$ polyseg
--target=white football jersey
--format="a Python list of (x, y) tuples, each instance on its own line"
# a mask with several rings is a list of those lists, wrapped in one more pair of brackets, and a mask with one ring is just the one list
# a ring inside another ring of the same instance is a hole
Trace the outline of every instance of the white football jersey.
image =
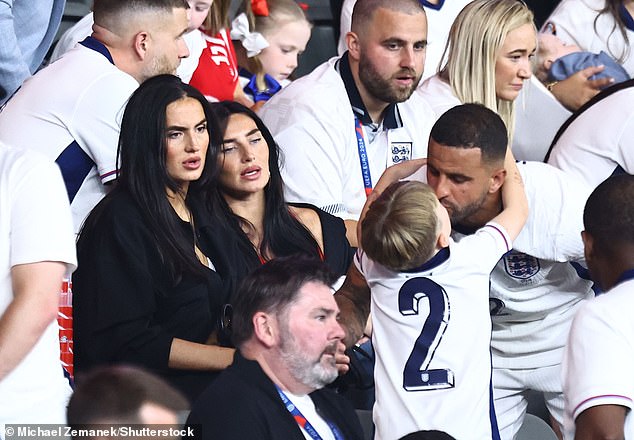
[(374, 411), (376, 438), (381, 440), (396, 439), (416, 430), (443, 430), (458, 439), (496, 439), (498, 436), (490, 389), (491, 371), (490, 345), (491, 327), (488, 304), (489, 273), (501, 256), (511, 248), (510, 239), (502, 227), (489, 222), (475, 234), (457, 243), (453, 241), (422, 266), (407, 272), (394, 272), (372, 261), (360, 249), (355, 258), (355, 265), (365, 277), (372, 291), (371, 310), (373, 325), (373, 343), (376, 354), (375, 374), (376, 400)]
[[(571, 315), (562, 312), (578, 305), (581, 300), (593, 296), (592, 283), (582, 265), (570, 263), (583, 261), (583, 244), (581, 238), (583, 208), (590, 192), (587, 186), (557, 169), (546, 164), (534, 162), (517, 163), (524, 182), (529, 206), (529, 216), (524, 227), (514, 242), (513, 250), (502, 257), (491, 273), (490, 304), (493, 323), (492, 345), (494, 357), (494, 366), (501, 368), (531, 368), (559, 363), (561, 359), (561, 349), (565, 343)], [(458, 241), (464, 236), (454, 230), (453, 237)], [(561, 316), (562, 322), (553, 321), (553, 316)]]
[(629, 271), (624, 280), (608, 292), (583, 305), (574, 319), (564, 357), (562, 379), (564, 386), (565, 406), (564, 427), (566, 440), (573, 440), (575, 431), (575, 419), (588, 408), (600, 405), (620, 405), (629, 409), (626, 416), (624, 431), (626, 440), (634, 438), (634, 422), (631, 417), (634, 405), (634, 321), (631, 316), (634, 305), (634, 271)]

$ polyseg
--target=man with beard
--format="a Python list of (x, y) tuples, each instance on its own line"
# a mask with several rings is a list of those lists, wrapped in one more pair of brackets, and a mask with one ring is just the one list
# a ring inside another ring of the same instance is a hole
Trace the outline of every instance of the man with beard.
[[(561, 380), (561, 362), (571, 321), (582, 300), (593, 296), (592, 285), (582, 267), (576, 263), (584, 258), (581, 236), (583, 207), (590, 190), (582, 182), (571, 178), (556, 168), (543, 163), (520, 162), (518, 168), (524, 182), (530, 212), (525, 225), (513, 244), (513, 248), (498, 261), (490, 276), (489, 304), (492, 323), (491, 347), (493, 368), (494, 403), (501, 439), (513, 439), (522, 424), (527, 407), (527, 392), (532, 389), (543, 395), (549, 411), (556, 422), (555, 428), (562, 425), (564, 404)], [(430, 135), (426, 174), (427, 181), (449, 214), (452, 226), (452, 238), (458, 242), (473, 233), (501, 212), (503, 208), (500, 187), (504, 175), (503, 154), (494, 155), (482, 145), (468, 141), (464, 129), (456, 128), (457, 124), (434, 126)], [(356, 335), (362, 334), (365, 320), (358, 311), (367, 306), (367, 301), (358, 301), (366, 288), (365, 283), (354, 285), (347, 280), (337, 300), (342, 312), (342, 320), (349, 333), (345, 344), (351, 344)], [(393, 181), (412, 175), (421, 165), (420, 161), (411, 161), (388, 170), (377, 185), (378, 193)]]
[(362, 430), (356, 415), (348, 402), (324, 386), (335, 380), (338, 375), (335, 355), (345, 333), (338, 322), (339, 310), (332, 294), (332, 285), (337, 279), (322, 262), (294, 256), (274, 259), (256, 270), (244, 279), (234, 298), (231, 328), (233, 342), (237, 348), (233, 363), (212, 383), (196, 402), (187, 422), (191, 426), (199, 425), (199, 438), (234, 440), (252, 439), (267, 440), (302, 440), (309, 438), (359, 440), (363, 438)]
[(425, 157), (429, 131), (435, 118), (428, 104), (413, 93), (422, 76), (427, 40), (427, 22), (424, 9), (417, 0), (366, 0), (356, 3), (352, 17), (352, 30), (347, 36), (348, 51), (340, 58), (334, 58), (319, 66), (310, 74), (294, 82), (274, 96), (261, 110), (262, 118), (272, 132), (283, 153), (282, 171), (287, 200), (310, 203), (345, 220), (350, 243), (356, 247), (356, 222), (367, 195), (383, 171), (391, 165), (413, 158)]
[(35, 150), (56, 161), (61, 169), (71, 205), (76, 233), (89, 212), (107, 192), (107, 184), (116, 179), (116, 156), (122, 111), (131, 93), (146, 79), (161, 73), (174, 73), (182, 58), (190, 54), (182, 37), (188, 27), (187, 10), (189, 6), (185, 0), (96, 0), (93, 7), (95, 22), (92, 35), (62, 57), (30, 78), (10, 100), (0, 114), (0, 140), (10, 145)]

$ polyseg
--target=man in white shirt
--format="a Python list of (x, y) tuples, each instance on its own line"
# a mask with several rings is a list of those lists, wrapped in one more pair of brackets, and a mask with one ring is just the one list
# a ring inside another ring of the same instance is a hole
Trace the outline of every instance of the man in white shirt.
[(5, 435), (4, 424), (15, 423), (65, 423), (65, 406), (72, 391), (61, 366), (57, 314), (58, 301), (63, 276), (76, 267), (75, 245), (69, 205), (58, 166), (36, 153), (0, 144), (0, 288), (0, 397), (0, 438)]
[(588, 199), (584, 214), (584, 230), (582, 234), (587, 262), (593, 279), (607, 292), (581, 306), (572, 325), (564, 357), (562, 378), (564, 383), (565, 407), (565, 439), (570, 440), (634, 438), (634, 423), (632, 416), (634, 397), (634, 324), (631, 315), (634, 304), (634, 176), (628, 175), (612, 176), (597, 187)]
[(132, 3), (126, 0), (95, 0), (93, 9), (95, 22), (92, 36), (87, 38), (64, 56), (27, 80), (0, 113), (0, 141), (22, 148), (35, 150), (56, 161), (61, 169), (71, 205), (76, 233), (89, 212), (107, 192), (107, 185), (116, 178), (116, 156), (122, 111), (131, 93), (147, 78), (162, 73), (174, 73), (182, 58), (188, 56), (188, 50), (182, 36), (187, 28), (187, 4), (184, 0), (136, 1)]
[(422, 98), (412, 95), (422, 76), (427, 40), (427, 23), (424, 9), (417, 0), (366, 0), (355, 5), (352, 21), (352, 31), (347, 36), (348, 52), (340, 58), (334, 58), (319, 66), (310, 74), (290, 84), (265, 104), (259, 113), (273, 134), (283, 153), (282, 171), (287, 200), (310, 203), (346, 220), (349, 242), (356, 246), (356, 222), (367, 196), (383, 171), (391, 165), (413, 158), (425, 156), (428, 137), (434, 118), (431, 110)]

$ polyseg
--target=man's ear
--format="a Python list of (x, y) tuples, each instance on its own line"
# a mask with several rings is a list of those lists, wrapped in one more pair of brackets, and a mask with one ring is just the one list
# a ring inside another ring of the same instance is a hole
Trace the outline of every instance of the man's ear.
[(581, 231), (581, 235), (584, 246), (584, 255), (586, 262), (591, 261), (594, 257), (595, 250), (594, 249), (594, 238), (586, 230)]
[(272, 315), (262, 312), (258, 312), (253, 315), (252, 321), (256, 338), (264, 345), (269, 348), (275, 345), (278, 339), (277, 330), (277, 322)]
[(149, 33), (145, 31), (141, 31), (134, 36), (134, 48), (137, 55), (142, 61), (146, 58), (151, 42)]
[(445, 235), (445, 234), (441, 232), (438, 237), (436, 245), (437, 249), (441, 249), (445, 248), (449, 246), (449, 237)]
[(358, 61), (360, 58), (360, 42), (359, 38), (357, 34), (353, 32), (348, 32), (346, 35), (346, 43), (348, 48), (349, 54), (354, 60)]
[(553, 63), (553, 59), (552, 61), (550, 58), (547, 59), (543, 61), (543, 66), (546, 71), (550, 70), (551, 67)]
[(501, 168), (493, 172), (490, 178), (490, 186), (488, 192), (492, 194), (496, 192), (500, 189), (503, 184), (507, 174), (506, 169)]

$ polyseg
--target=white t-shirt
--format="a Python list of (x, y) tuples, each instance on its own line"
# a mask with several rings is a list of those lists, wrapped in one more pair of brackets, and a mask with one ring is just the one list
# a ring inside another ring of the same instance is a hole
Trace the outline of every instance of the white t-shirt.
[[(71, 271), (76, 267), (76, 259), (72, 221), (67, 197), (58, 167), (38, 154), (0, 144), (0, 242), (4, 244), (0, 248), (0, 317), (14, 299), (10, 271), (13, 266), (46, 261), (65, 262)], [(53, 320), (28, 354), (0, 383), (0, 436), (4, 436), (4, 423), (65, 423), (65, 409), (71, 390), (62, 370), (57, 322)]]
[(38, 151), (60, 165), (71, 203), (74, 225), (77, 233), (86, 216), (108, 191), (105, 185), (116, 178), (116, 156), (122, 113), (129, 97), (138, 86), (138, 82), (131, 76), (116, 67), (108, 58), (109, 54), (106, 48), (94, 39), (90, 38), (94, 48), (89, 48), (79, 44), (57, 61), (48, 66), (26, 81), (0, 113), (0, 141), (8, 145)]
[(376, 355), (375, 371), (376, 401), (374, 408), (375, 438), (383, 440), (397, 439), (413, 431), (436, 429), (444, 431), (459, 439), (491, 439), (493, 406), (490, 393), (491, 361), (489, 345), (491, 332), (488, 303), (489, 273), (500, 257), (511, 248), (511, 241), (504, 229), (495, 223), (489, 223), (474, 234), (455, 244), (451, 239), (449, 247), (440, 251), (424, 265), (411, 271), (398, 273), (375, 263), (360, 249), (355, 257), (355, 265), (364, 276), (371, 290), (372, 339)]
[[(542, 84), (534, 76), (529, 81), (525, 81), (523, 90), (517, 99), (515, 105), (515, 131), (512, 141), (512, 150), (517, 160), (528, 160), (543, 161), (550, 145), (557, 131), (570, 114)], [(418, 91), (422, 96), (432, 107), (436, 115), (436, 119), (449, 109), (462, 103), (454, 94), (449, 84), (436, 75), (423, 82)]]
[(631, 275), (628, 280), (622, 282), (606, 293), (582, 305), (573, 321), (563, 362), (562, 379), (564, 386), (565, 405), (564, 428), (565, 440), (574, 440), (575, 426), (574, 420), (585, 410), (591, 407), (602, 405), (619, 405), (627, 408), (624, 433), (626, 439), (634, 438), (634, 424), (632, 418), (634, 394), (634, 322), (631, 315), (634, 308), (634, 280)]
[[(473, 0), (439, 0), (437, 5), (433, 5), (423, 0), (420, 2), (424, 7), (427, 18), (427, 35), (428, 45), (426, 51), (426, 55), (423, 76), (423, 80), (436, 74), (445, 48), (451, 26), (459, 12)], [(352, 13), (356, 0), (344, 0), (341, 13), (340, 30), (340, 36), (338, 44), (338, 52), (341, 56), (347, 49), (345, 35), (351, 30), (351, 25)]]
[(597, 20), (595, 31), (594, 21), (599, 11), (605, 7), (606, 0), (562, 0), (544, 23), (554, 23), (556, 28), (556, 34), (562, 41), (579, 46), (582, 50), (597, 53), (604, 51), (616, 59), (625, 54), (625, 58), (621, 63), (630, 76), (634, 78), (634, 54), (631, 47), (634, 42), (634, 30), (625, 28), (630, 44), (626, 43), (616, 25), (614, 17), (610, 14), (601, 14)]
[[(574, 310), (583, 299), (593, 296), (592, 282), (579, 276), (577, 270), (569, 261), (582, 262), (584, 257), (581, 235), (583, 210), (590, 191), (588, 187), (549, 165), (536, 162), (517, 163), (524, 182), (529, 208), (529, 215), (524, 227), (514, 242), (513, 250), (502, 257), (491, 273), (490, 303), (493, 326), (492, 340), (493, 366), (500, 368), (532, 368), (557, 364), (561, 361), (562, 351)], [(459, 240), (464, 236), (454, 231), (454, 239)]]
[[(303, 395), (301, 396), (285, 391), (286, 396), (318, 433), (323, 440), (336, 440), (330, 427), (326, 421), (321, 417), (317, 411), (314, 403), (309, 395)], [(314, 440), (302, 426), (301, 431), (306, 440)]]
[[(366, 199), (355, 130), (355, 119), (344, 83), (335, 66), (338, 58), (334, 58), (314, 69), (312, 73), (293, 82), (273, 96), (259, 111), (261, 117), (274, 136), (281, 150), (281, 171), (285, 186), (286, 201), (312, 203), (330, 213), (345, 219), (357, 219)], [(429, 134), (434, 120), (433, 112), (425, 101), (414, 93), (410, 99), (397, 105), (397, 113), (403, 127), (386, 130), (380, 128), (373, 139), (364, 127), (364, 137), (372, 182), (373, 186), (387, 167), (406, 159), (426, 157)]]
[(549, 163), (569, 174), (585, 182), (593, 188), (613, 174), (617, 168), (629, 174), (634, 174), (634, 87), (627, 87), (599, 101), (582, 113), (569, 125), (553, 148), (549, 159)]

